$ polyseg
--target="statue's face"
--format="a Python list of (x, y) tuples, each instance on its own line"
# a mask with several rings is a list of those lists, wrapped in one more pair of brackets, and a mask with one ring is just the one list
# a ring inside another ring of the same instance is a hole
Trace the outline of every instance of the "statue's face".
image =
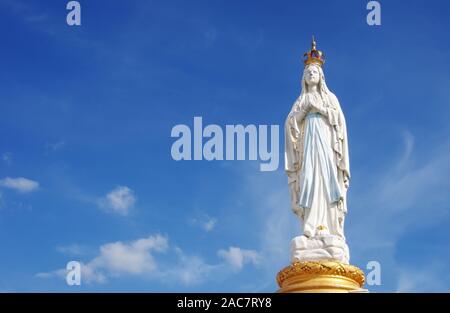
[(305, 69), (304, 74), (304, 78), (308, 86), (318, 85), (320, 78), (320, 74), (318, 68), (315, 66), (309, 66)]

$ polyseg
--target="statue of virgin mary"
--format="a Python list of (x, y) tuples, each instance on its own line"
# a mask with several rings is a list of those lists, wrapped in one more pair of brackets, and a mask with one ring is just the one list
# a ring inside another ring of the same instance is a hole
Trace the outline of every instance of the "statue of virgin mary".
[(327, 87), (323, 70), (324, 58), (323, 53), (316, 48), (316, 43), (313, 37), (312, 49), (306, 53), (304, 61), (305, 65), (301, 82), (301, 94), (295, 102), (286, 120), (285, 127), (285, 165), (291, 197), (291, 204), (293, 212), (300, 218), (303, 229), (303, 235), (293, 238), (291, 248), (291, 255), (292, 261), (332, 259), (348, 264), (349, 260), (349, 253), (344, 234), (344, 222), (347, 211), (347, 205), (346, 196), (350, 178), (347, 132), (345, 119), (337, 97)]

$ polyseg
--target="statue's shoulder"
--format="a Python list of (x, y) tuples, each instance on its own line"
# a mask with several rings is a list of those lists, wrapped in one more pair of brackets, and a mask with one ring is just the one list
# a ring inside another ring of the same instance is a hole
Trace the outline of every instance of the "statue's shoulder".
[(339, 101), (335, 94), (334, 93), (330, 91), (329, 94), (329, 99), (333, 102), (331, 103), (339, 105)]
[(340, 112), (342, 112), (341, 106), (339, 101), (335, 94), (334, 93), (330, 91), (328, 95), (328, 97), (332, 106), (333, 107)]

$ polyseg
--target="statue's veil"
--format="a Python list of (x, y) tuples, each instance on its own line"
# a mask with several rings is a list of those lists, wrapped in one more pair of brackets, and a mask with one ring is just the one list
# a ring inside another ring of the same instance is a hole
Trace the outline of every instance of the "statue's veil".
[(325, 76), (321, 66), (320, 66), (314, 64), (310, 64), (305, 67), (302, 77), (301, 82), (301, 93), (294, 105), (292, 109), (297, 111), (301, 107), (305, 99), (305, 96), (307, 92), (307, 84), (305, 78), (306, 71), (309, 67), (314, 66), (318, 69), (319, 73), (319, 93), (322, 99), (323, 103), (327, 106), (339, 106), (339, 104), (332, 100), (334, 95), (328, 88), (326, 84)]

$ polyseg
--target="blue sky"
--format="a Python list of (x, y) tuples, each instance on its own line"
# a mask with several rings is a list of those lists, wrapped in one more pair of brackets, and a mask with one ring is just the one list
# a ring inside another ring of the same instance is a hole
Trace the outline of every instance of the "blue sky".
[[(346, 230), (352, 263), (363, 269), (372, 259), (381, 263), (382, 286), (369, 286), (370, 291), (450, 291), (450, 277), (446, 268), (450, 254), (450, 109), (449, 38), (448, 1), (381, 1), (382, 26), (371, 27), (366, 24), (366, 1), (249, 1), (80, 1), (82, 26), (67, 26), (65, 1), (0, 0), (0, 69), (0, 291), (275, 291), (275, 274), (289, 262), (289, 241), (300, 232), (298, 221), (290, 211), (288, 190), (282, 162), (276, 172), (259, 172), (259, 161), (174, 161), (171, 156), (171, 128), (178, 124), (193, 125), (193, 116), (202, 116), (204, 124), (282, 125), (300, 91), (301, 55), (309, 48), (312, 33), (328, 59), (324, 69), (328, 86), (339, 98), (347, 121), (352, 179), (349, 191)], [(88, 270), (82, 275), (82, 286), (67, 286), (61, 271), (70, 260), (81, 261)]]

